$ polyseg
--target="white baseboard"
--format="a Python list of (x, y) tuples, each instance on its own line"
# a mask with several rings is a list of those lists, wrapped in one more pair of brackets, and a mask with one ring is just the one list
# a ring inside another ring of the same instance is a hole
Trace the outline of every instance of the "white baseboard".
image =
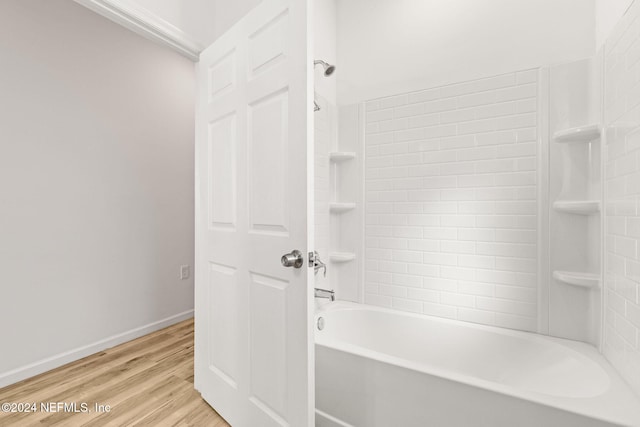
[(123, 343), (140, 337), (164, 328), (193, 317), (195, 310), (189, 310), (163, 319), (107, 338), (88, 345), (77, 348), (15, 369), (4, 373), (0, 373), (0, 388), (7, 386), (42, 373), (56, 368)]

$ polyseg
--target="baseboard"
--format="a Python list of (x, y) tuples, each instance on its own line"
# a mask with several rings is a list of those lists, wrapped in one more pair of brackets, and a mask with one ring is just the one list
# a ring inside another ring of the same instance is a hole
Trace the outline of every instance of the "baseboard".
[(10, 385), (85, 357), (156, 331), (193, 317), (195, 310), (189, 310), (163, 319), (107, 338), (88, 345), (71, 350), (4, 373), (0, 373), (0, 388)]

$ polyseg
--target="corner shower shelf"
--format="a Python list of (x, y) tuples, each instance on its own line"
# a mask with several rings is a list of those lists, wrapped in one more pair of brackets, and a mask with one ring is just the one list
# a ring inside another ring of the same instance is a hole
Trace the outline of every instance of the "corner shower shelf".
[(600, 201), (596, 200), (559, 200), (555, 202), (554, 201), (553, 206), (554, 210), (567, 213), (583, 215), (591, 215), (599, 212), (601, 208), (600, 205)]
[(355, 152), (330, 152), (329, 155), (330, 161), (334, 163), (341, 162), (354, 159), (356, 156)]
[(566, 129), (555, 132), (553, 136), (553, 140), (558, 143), (569, 143), (573, 142), (588, 143), (599, 138), (601, 132), (599, 124), (593, 124), (591, 125), (583, 126)]
[(599, 274), (578, 272), (562, 271), (554, 271), (553, 274), (554, 279), (567, 284), (579, 287), (590, 289), (598, 289), (600, 286), (600, 278)]
[(355, 203), (343, 203), (335, 202), (329, 204), (330, 212), (335, 213), (341, 213), (349, 211), (355, 209), (356, 205)]
[(343, 263), (355, 260), (356, 257), (355, 253), (345, 252), (331, 252), (329, 255), (330, 262), (331, 261), (335, 263)]

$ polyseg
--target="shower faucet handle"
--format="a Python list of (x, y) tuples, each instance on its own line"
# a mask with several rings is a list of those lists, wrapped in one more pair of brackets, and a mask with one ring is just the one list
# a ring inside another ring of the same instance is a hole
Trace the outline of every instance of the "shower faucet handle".
[(326, 277), (327, 269), (326, 264), (320, 260), (319, 253), (316, 251), (312, 251), (314, 252), (309, 252), (309, 267), (313, 267), (314, 269), (314, 274), (317, 274), (318, 270), (322, 268), (323, 270), (323, 276)]

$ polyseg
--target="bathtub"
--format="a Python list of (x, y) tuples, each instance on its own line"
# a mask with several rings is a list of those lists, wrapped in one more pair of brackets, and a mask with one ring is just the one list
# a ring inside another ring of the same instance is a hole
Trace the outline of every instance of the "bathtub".
[(424, 427), (542, 427), (640, 426), (640, 401), (595, 348), (586, 344), (533, 334), (344, 302), (335, 302), (323, 306), (316, 314), (316, 426), (401, 427), (419, 426)]

